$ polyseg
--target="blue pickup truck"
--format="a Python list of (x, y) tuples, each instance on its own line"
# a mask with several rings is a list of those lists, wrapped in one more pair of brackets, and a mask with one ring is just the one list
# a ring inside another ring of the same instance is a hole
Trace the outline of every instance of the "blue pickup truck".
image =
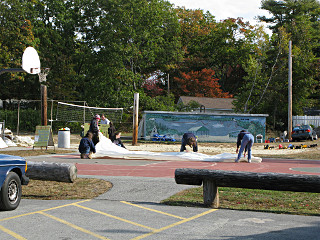
[(25, 159), (21, 157), (17, 156), (0, 154), (0, 188), (1, 186), (0, 195), (0, 210), (12, 210), (16, 209), (19, 205), (21, 199), (22, 193), (22, 189), (21, 185), (28, 185), (29, 179), (25, 174), (27, 170), (27, 164)]

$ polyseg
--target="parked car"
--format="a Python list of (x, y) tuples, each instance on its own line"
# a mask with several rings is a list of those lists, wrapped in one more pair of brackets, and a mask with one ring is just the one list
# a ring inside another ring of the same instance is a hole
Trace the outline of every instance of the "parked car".
[(314, 141), (312, 140), (317, 140), (317, 138), (318, 138), (316, 133), (310, 125), (303, 125), (301, 126), (296, 126), (294, 127), (291, 135), (292, 137), (292, 141), (301, 140), (309, 140)]
[(27, 170), (27, 164), (25, 159), (21, 157), (17, 156), (0, 154), (0, 185), (1, 189), (0, 194), (0, 210), (13, 210), (18, 207), (21, 200), (22, 193), (22, 189), (21, 185), (27, 185), (29, 182), (29, 178), (25, 174)]

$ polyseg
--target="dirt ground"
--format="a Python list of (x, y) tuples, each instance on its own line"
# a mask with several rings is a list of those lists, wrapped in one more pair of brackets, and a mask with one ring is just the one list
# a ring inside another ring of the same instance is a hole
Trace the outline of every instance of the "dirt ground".
[[(257, 143), (253, 144), (252, 153), (254, 156), (265, 157), (280, 157), (287, 158), (291, 157), (295, 158), (316, 159), (320, 159), (320, 149), (320, 144), (316, 141), (309, 141), (289, 143), (269, 143), (270, 149), (264, 149), (267, 144)], [(132, 144), (126, 144), (126, 146), (129, 150), (140, 151), (166, 152), (172, 152), (180, 150), (180, 143), (173, 144), (157, 143), (150, 143), (146, 144), (142, 143), (138, 143), (136, 146), (132, 146)], [(199, 142), (198, 146), (199, 152), (210, 155), (214, 155), (224, 153), (235, 153), (236, 149), (236, 143), (203, 143)], [(298, 149), (279, 149), (279, 144), (288, 147), (289, 144), (293, 144), (295, 146), (299, 146), (304, 145), (309, 146), (315, 144), (319, 145), (319, 146), (315, 147), (304, 148)]]
[[(265, 147), (266, 143), (256, 143), (253, 145), (252, 152), (253, 156), (269, 158), (286, 158), (313, 159), (320, 160), (320, 139), (315, 141), (288, 142), (268, 143), (271, 148), (266, 150)], [(138, 141), (137, 145), (133, 146), (131, 140), (124, 140), (124, 143), (127, 149), (131, 151), (141, 151), (164, 152), (178, 152), (180, 149), (180, 142), (154, 142), (142, 143)], [(235, 153), (236, 149), (236, 143), (205, 143), (199, 142), (198, 144), (199, 152), (210, 155), (214, 155), (224, 153)], [(71, 134), (71, 149), (68, 151), (72, 150), (77, 151), (78, 145), (80, 141), (81, 137), (75, 134)], [(290, 143), (291, 144), (299, 147), (303, 145), (308, 148), (294, 149), (279, 149), (279, 143), (284, 147), (288, 147)], [(53, 136), (55, 144), (57, 144), (58, 137), (55, 135)], [(312, 145), (318, 145), (314, 147), (309, 147)], [(35, 136), (30, 135), (31, 139)], [(192, 151), (191, 147), (188, 151)]]

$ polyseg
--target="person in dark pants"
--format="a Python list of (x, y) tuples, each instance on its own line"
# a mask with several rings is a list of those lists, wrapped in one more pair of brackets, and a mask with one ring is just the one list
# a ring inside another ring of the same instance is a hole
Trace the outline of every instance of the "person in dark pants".
[(115, 135), (115, 140), (113, 142), (115, 145), (120, 146), (124, 148), (126, 148), (122, 142), (120, 138), (121, 138), (121, 132), (116, 132)]
[(180, 152), (182, 152), (186, 150), (186, 145), (188, 145), (193, 148), (193, 152), (198, 152), (197, 138), (196, 137), (193, 133), (185, 133), (182, 138), (181, 149), (180, 147)]
[(108, 130), (108, 134), (109, 138), (112, 142), (116, 139), (115, 136), (116, 130), (113, 124), (114, 123), (110, 121)]
[[(248, 152), (248, 163), (251, 163), (251, 149), (253, 145), (254, 141), (254, 138), (252, 134), (245, 130), (242, 130), (238, 135), (237, 142), (237, 146), (236, 153), (238, 153), (238, 155), (235, 161), (237, 163), (238, 163), (240, 159), (243, 152), (244, 152), (244, 157), (246, 156), (246, 152)], [(239, 152), (239, 148), (240, 146), (240, 150)]]
[(100, 117), (97, 113), (97, 115), (95, 115), (95, 117), (91, 120), (89, 130), (88, 132), (91, 132), (93, 135), (92, 140), (95, 146), (99, 141), (99, 128), (98, 124), (100, 119)]
[(83, 159), (83, 158), (87, 158), (92, 159), (92, 153), (94, 153), (96, 152), (95, 145), (94, 145), (92, 140), (93, 134), (91, 132), (87, 132), (86, 136), (81, 139), (79, 146), (80, 157)]

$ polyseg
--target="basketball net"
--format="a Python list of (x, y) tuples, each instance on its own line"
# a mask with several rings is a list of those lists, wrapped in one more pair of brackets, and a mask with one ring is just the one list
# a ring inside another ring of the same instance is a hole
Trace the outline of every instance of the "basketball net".
[(46, 77), (48, 74), (50, 70), (50, 68), (43, 68), (45, 69), (41, 69), (41, 70), (38, 74), (39, 78), (39, 82), (42, 83), (42, 82), (46, 82)]

